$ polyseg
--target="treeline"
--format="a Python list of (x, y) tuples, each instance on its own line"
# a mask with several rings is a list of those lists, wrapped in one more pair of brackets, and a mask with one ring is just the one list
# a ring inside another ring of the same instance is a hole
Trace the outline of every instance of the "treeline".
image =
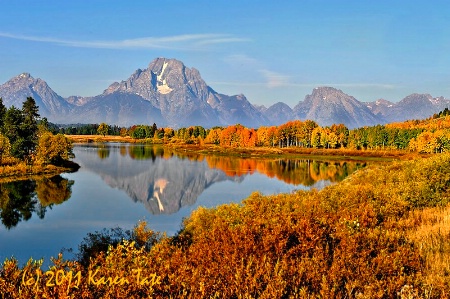
[[(72, 156), (72, 144), (63, 134), (54, 135), (51, 133), (49, 124), (46, 118), (40, 118), (38, 107), (35, 101), (31, 96), (24, 101), (21, 109), (12, 106), (7, 109), (0, 97), (0, 165), (13, 166), (24, 162), (28, 165), (36, 164), (41, 165), (51, 164), (56, 165), (60, 165)], [(2, 167), (2, 173), (6, 170)]]
[(136, 125), (129, 127), (110, 126), (105, 123), (62, 127), (58, 129), (61, 134), (90, 135), (96, 134), (105, 135), (127, 136), (137, 139), (146, 139), (159, 140), (159, 142), (182, 142), (188, 144), (212, 144), (224, 147), (275, 147), (282, 148), (291, 147), (328, 149), (377, 150), (407, 150), (425, 153), (436, 153), (450, 150), (450, 119), (449, 110), (447, 109), (426, 120), (414, 120), (384, 125), (368, 126), (349, 130), (344, 124), (337, 124), (330, 126), (322, 127), (312, 120), (294, 120), (278, 126), (263, 126), (256, 129), (245, 127), (239, 124), (223, 127), (205, 128), (201, 126), (184, 127), (177, 129), (158, 127), (155, 123), (151, 125)]
[(444, 109), (444, 110), (438, 113), (433, 115), (434, 120), (435, 119), (450, 115), (450, 110), (447, 108)]
[[(72, 135), (94, 135), (98, 134), (98, 129), (100, 125), (98, 124), (76, 124), (62, 125), (58, 125), (52, 124), (51, 131), (55, 134), (59, 133), (63, 134)], [(114, 125), (115, 126), (108, 126), (106, 135), (119, 136), (122, 128), (118, 126)]]
[(428, 131), (424, 128), (404, 128), (385, 125), (380, 125), (369, 127), (364, 127), (350, 130), (342, 124), (323, 127), (310, 120), (303, 121), (295, 120), (279, 126), (263, 127), (256, 129), (248, 128), (238, 124), (226, 127), (216, 127), (208, 129), (198, 126), (178, 129), (162, 128), (155, 131), (143, 129), (149, 126), (136, 126), (137, 130), (132, 127), (127, 135), (136, 138), (155, 138), (160, 139), (164, 142), (183, 142), (187, 144), (213, 144), (225, 147), (276, 147), (280, 148), (293, 147), (330, 149), (379, 150), (408, 150), (428, 153), (441, 152), (450, 150), (450, 136), (449, 129)]

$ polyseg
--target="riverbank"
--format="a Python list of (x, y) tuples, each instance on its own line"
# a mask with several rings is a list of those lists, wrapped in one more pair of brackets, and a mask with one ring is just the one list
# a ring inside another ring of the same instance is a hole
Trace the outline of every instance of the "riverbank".
[(77, 143), (109, 142), (128, 143), (157, 144), (178, 151), (191, 153), (221, 155), (247, 157), (254, 157), (277, 158), (287, 156), (293, 158), (303, 157), (316, 158), (327, 157), (327, 159), (338, 160), (348, 159), (349, 160), (373, 159), (404, 160), (410, 160), (416, 158), (430, 156), (412, 152), (405, 150), (394, 150), (386, 149), (372, 150), (366, 149), (362, 150), (344, 149), (333, 149), (313, 148), (291, 147), (284, 148), (274, 147), (223, 147), (216, 145), (208, 144), (204, 145), (196, 144), (187, 144), (179, 140), (175, 141), (165, 142), (160, 139), (137, 139), (126, 136), (77, 135), (66, 135), (72, 142)]
[(148, 143), (148, 139), (136, 139), (129, 136), (118, 136), (108, 135), (104, 136), (100, 135), (64, 135), (68, 138), (73, 142), (76, 143), (83, 143), (104, 142), (109, 142), (130, 143)]
[(39, 176), (51, 176), (60, 174), (68, 172), (74, 172), (78, 170), (80, 166), (72, 161), (66, 161), (64, 165), (59, 166), (51, 165), (28, 165), (24, 162), (19, 162), (15, 164), (9, 165), (0, 165), (0, 183), (36, 178), (35, 177)]

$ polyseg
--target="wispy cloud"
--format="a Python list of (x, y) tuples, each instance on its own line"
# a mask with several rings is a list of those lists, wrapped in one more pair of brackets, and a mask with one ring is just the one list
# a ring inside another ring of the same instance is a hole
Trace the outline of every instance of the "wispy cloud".
[(32, 36), (0, 32), (0, 37), (9, 38), (19, 40), (47, 43), (70, 47), (94, 48), (115, 49), (175, 49), (198, 50), (203, 48), (201, 47), (210, 44), (218, 44), (242, 42), (247, 42), (251, 40), (239, 37), (228, 34), (190, 34), (160, 37), (148, 37), (119, 40), (93, 40), (89, 41), (83, 40), (75, 40), (61, 39), (49, 37)]
[(363, 90), (361, 89), (393, 90), (401, 88), (402, 86), (392, 84), (380, 83), (351, 82), (345, 83), (330, 82), (330, 83), (322, 82), (312, 83), (300, 82), (293, 76), (287, 75), (267, 68), (265, 64), (259, 60), (244, 54), (233, 54), (235, 55), (230, 55), (224, 58), (224, 61), (233, 67), (245, 71), (254, 73), (253, 79), (257, 80), (257, 82), (247, 82), (243, 81), (235, 82), (216, 82), (221, 85), (257, 87), (276, 88), (286, 87), (299, 88), (311, 88), (311, 89), (322, 86), (328, 86), (338, 88), (358, 89)]
[(235, 55), (231, 55), (225, 58), (226, 62), (236, 68), (241, 68), (249, 70), (255, 70), (261, 77), (259, 78), (265, 82), (259, 84), (269, 88), (274, 88), (286, 86), (290, 84), (290, 76), (286, 75), (270, 70), (261, 62), (254, 58), (247, 55), (241, 54), (237, 54)]
[(290, 78), (289, 76), (274, 72), (269, 70), (263, 69), (258, 71), (265, 77), (266, 81), (267, 87), (272, 88), (280, 87), (290, 85)]

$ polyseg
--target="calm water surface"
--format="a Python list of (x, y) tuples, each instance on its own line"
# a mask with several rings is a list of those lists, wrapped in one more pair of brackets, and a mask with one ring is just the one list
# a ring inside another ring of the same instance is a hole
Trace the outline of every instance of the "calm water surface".
[[(131, 229), (140, 220), (145, 220), (154, 231), (165, 231), (169, 235), (173, 235), (180, 229), (182, 220), (199, 206), (211, 207), (230, 202), (239, 202), (255, 191), (270, 194), (293, 191), (299, 189), (322, 188), (330, 183), (339, 181), (366, 164), (353, 162), (335, 161), (331, 162), (296, 159), (249, 159), (177, 153), (153, 146), (114, 144), (99, 145), (91, 144), (74, 146), (75, 160), (81, 167), (79, 171), (49, 178), (0, 184), (0, 261), (13, 256), (23, 263), (31, 257), (48, 261), (50, 256), (55, 256), (64, 248), (76, 249), (88, 232), (100, 231), (104, 228), (120, 227), (124, 229)], [(69, 259), (71, 254), (64, 254)]]

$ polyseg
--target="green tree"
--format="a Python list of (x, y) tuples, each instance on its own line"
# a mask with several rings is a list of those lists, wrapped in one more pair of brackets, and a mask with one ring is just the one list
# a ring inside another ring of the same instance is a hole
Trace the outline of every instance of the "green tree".
[(34, 151), (37, 144), (38, 136), (38, 120), (40, 116), (38, 112), (39, 110), (34, 99), (31, 97), (27, 97), (26, 101), (24, 102), (22, 107), (23, 121), (20, 126), (21, 132), (21, 136), (24, 140), (23, 145), (23, 150), (25, 155), (31, 154)]
[(142, 126), (138, 126), (132, 130), (131, 137), (138, 139), (144, 139), (146, 136), (146, 132), (145, 127), (141, 125)]
[(2, 130), (5, 114), (6, 116), (7, 109), (3, 103), (3, 100), (0, 96), (0, 130)]
[(154, 136), (155, 131), (154, 130), (152, 126), (146, 126), (148, 125), (144, 126), (145, 136), (145, 138), (153, 138)]
[(162, 139), (164, 136), (164, 132), (165, 134), (164, 128), (159, 128), (158, 130), (157, 128), (156, 134), (155, 134), (157, 138)]
[(107, 135), (109, 130), (109, 126), (105, 123), (101, 123), (98, 128), (97, 130), (98, 134), (103, 135), (103, 136)]
[(7, 111), (4, 118), (3, 131), (5, 136), (9, 139), (11, 146), (11, 155), (17, 158), (23, 158), (25, 155), (24, 145), (25, 141), (23, 137), (22, 130), (21, 130), (24, 120), (23, 116), (22, 111), (18, 109), (13, 106), (11, 106)]

